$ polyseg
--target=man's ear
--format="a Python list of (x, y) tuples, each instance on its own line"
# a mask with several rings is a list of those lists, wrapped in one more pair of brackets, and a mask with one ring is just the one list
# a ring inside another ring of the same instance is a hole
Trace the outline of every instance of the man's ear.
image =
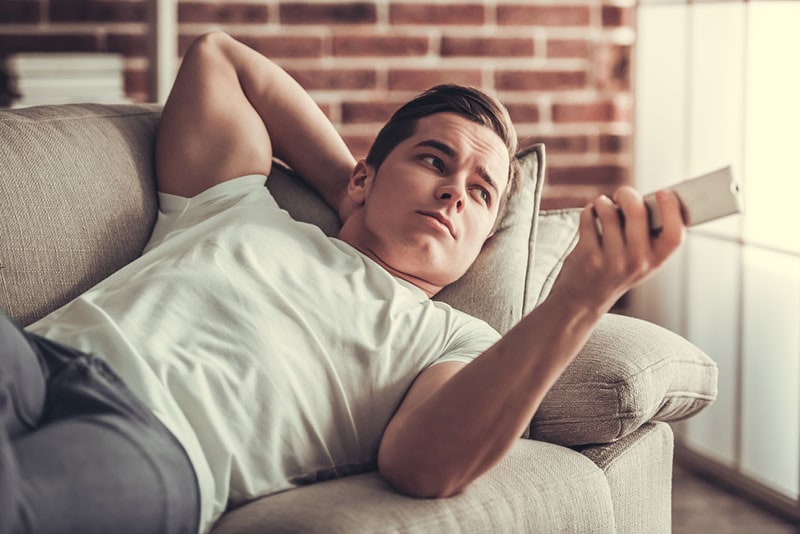
[(375, 174), (372, 166), (362, 159), (357, 162), (352, 172), (348, 183), (347, 194), (351, 201), (362, 206), (365, 202), (372, 184)]

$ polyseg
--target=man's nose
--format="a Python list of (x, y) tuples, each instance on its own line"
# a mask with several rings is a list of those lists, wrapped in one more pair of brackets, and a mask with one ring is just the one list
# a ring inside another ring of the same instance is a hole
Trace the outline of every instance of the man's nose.
[(437, 192), (437, 197), (449, 205), (453, 205), (457, 211), (461, 211), (464, 206), (464, 199), (465, 193), (460, 185), (451, 184), (449, 185), (445, 185), (439, 188)]

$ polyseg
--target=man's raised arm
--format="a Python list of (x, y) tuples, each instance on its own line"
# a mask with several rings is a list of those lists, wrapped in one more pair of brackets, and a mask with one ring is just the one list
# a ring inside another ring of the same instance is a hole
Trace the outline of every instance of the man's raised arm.
[(159, 128), (156, 153), (158, 185), (160, 191), (190, 197), (218, 183), (251, 173), (269, 174), (273, 156), (280, 158), (307, 180), (341, 216), (347, 182), (356, 161), (331, 123), (303, 88), (282, 69), (264, 56), (223, 32), (212, 32), (197, 39), (187, 50), (174, 85), (164, 108)]
[[(617, 206), (607, 197), (600, 197), (582, 212), (579, 243), (567, 259), (549, 297), (482, 355), (469, 364), (448, 362), (432, 366), (420, 374), (387, 427), (380, 446), (378, 462), (382, 475), (399, 490), (414, 496), (443, 497), (455, 494), (498, 462), (523, 432), (549, 390), (584, 345), (600, 318), (622, 294), (650, 274), (670, 256), (682, 241), (684, 229), (678, 198), (665, 190), (657, 195), (665, 229), (656, 239), (650, 237), (645, 208), (641, 195), (627, 187), (617, 192), (617, 203), (624, 214), (624, 223)], [(595, 230), (595, 213), (602, 226), (602, 236)]]

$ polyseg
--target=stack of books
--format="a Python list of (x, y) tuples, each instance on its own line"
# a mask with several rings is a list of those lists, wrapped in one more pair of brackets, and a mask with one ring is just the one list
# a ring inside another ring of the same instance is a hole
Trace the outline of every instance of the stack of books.
[(20, 53), (6, 57), (6, 72), (8, 76), (11, 93), (16, 95), (17, 100), (12, 103), (12, 107), (23, 107), (46, 104), (83, 103), (87, 102), (108, 104), (129, 103), (124, 90), (124, 62), (122, 56), (116, 54), (96, 53)]

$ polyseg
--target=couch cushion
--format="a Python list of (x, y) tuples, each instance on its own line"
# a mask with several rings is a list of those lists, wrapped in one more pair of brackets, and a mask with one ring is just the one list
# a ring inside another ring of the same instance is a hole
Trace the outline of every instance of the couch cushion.
[(253, 533), (358, 534), (377, 533), (452, 533), (539, 532), (602, 533), (615, 531), (613, 507), (604, 473), (586, 457), (574, 451), (547, 443), (519, 440), (508, 454), (496, 467), (469, 486), (460, 494), (448, 499), (417, 499), (403, 496), (395, 492), (374, 472), (302, 487), (252, 502), (223, 516), (214, 529), (214, 534)]
[(651, 422), (612, 444), (586, 447), (580, 451), (605, 472), (614, 505), (616, 529), (617, 534), (669, 534), (671, 530), (672, 475), (674, 439), (669, 423)]
[(534, 417), (530, 429), (530, 437), (568, 446), (614, 442), (633, 432), (650, 420), (677, 421), (694, 415), (712, 402), (717, 396), (717, 366), (707, 355), (682, 337), (654, 324), (627, 316), (606, 313), (584, 347), (547, 394)]
[(4, 307), (11, 317), (25, 326), (75, 297), (138, 256), (149, 237), (156, 216), (157, 204), (153, 172), (153, 145), (159, 114), (157, 106), (85, 105), (47, 106), (0, 111), (0, 289), (0, 307)]

